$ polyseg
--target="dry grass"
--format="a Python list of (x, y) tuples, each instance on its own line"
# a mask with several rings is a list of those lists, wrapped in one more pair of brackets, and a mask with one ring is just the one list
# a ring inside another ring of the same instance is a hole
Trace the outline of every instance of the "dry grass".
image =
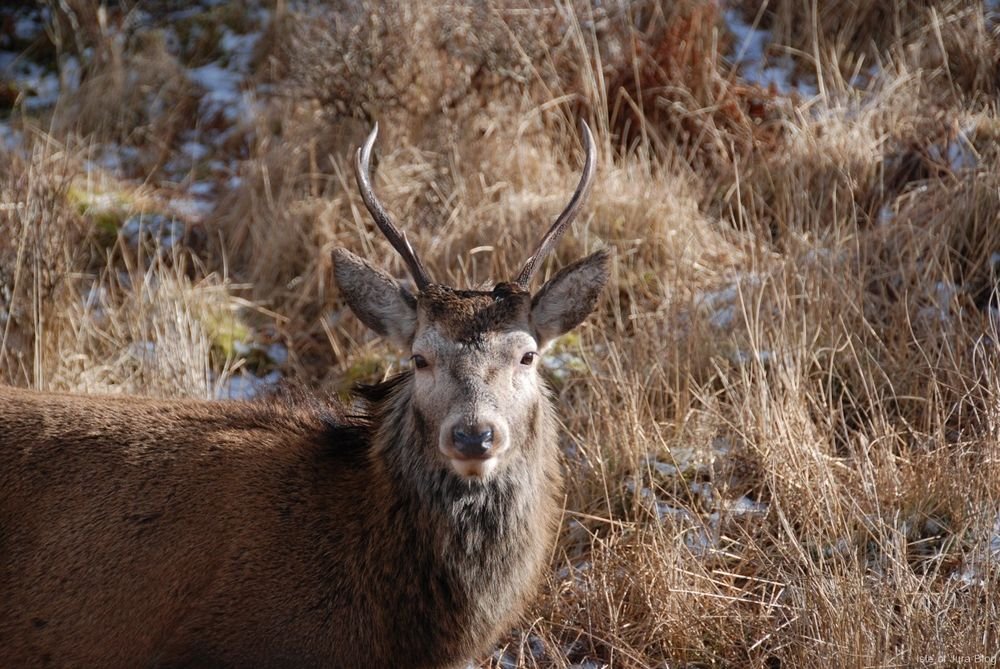
[[(552, 382), (564, 427), (566, 510), (550, 577), (522, 625), (484, 663), (523, 667), (847, 667), (992, 664), (1000, 643), (1000, 336), (1000, 122), (996, 115), (998, 35), (978, 2), (802, 2), (742, 3), (819, 83), (816, 99), (787, 98), (742, 82), (725, 57), (732, 43), (718, 3), (634, 3), (349, 3), (297, 13), (278, 2), (254, 51), (248, 82), (259, 92), (252, 120), (206, 129), (225, 139), (212, 149), (235, 164), (238, 177), (204, 217), (178, 216), (182, 234), (167, 245), (156, 234), (136, 242), (124, 234), (130, 216), (171, 211), (171, 198), (198, 179), (222, 179), (203, 158), (178, 177), (165, 166), (181, 152), (203, 94), (183, 73), (214, 58), (213, 32), (194, 28), (176, 49), (152, 10), (145, 27), (130, 28), (127, 13), (104, 20), (84, 1), (57, 6), (59, 53), (91, 54), (82, 86), (63, 95), (53, 113), (15, 111), (10, 122), (25, 129), (23, 144), (0, 151), (0, 380), (18, 385), (107, 393), (210, 396), (240, 369), (258, 377), (274, 369), (306, 386), (342, 389), (395, 368), (397, 356), (351, 318), (329, 281), (329, 249), (346, 245), (403, 276), (402, 266), (370, 224), (350, 178), (349, 156), (376, 117), (382, 124), (375, 183), (437, 278), (469, 286), (508, 275), (569, 195), (580, 165), (575, 117), (584, 114), (598, 134), (600, 164), (591, 202), (551, 262), (552, 269), (601, 244), (616, 250), (612, 285), (589, 324), (557, 344)], [(129, 174), (111, 174), (85, 161), (110, 140), (139, 151)], [(224, 7), (205, 20), (220, 33), (246, 29)], [(69, 6), (89, 28), (69, 45)], [(288, 346), (287, 360), (262, 353), (273, 341)], [(878, 63), (857, 90), (850, 76)]]

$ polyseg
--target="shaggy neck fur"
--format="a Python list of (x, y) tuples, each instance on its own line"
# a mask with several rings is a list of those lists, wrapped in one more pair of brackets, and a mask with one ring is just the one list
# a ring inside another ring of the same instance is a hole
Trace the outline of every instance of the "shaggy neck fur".
[(426, 602), (427, 616), (417, 616), (403, 626), (394, 621), (392, 632), (399, 646), (420, 656), (445, 651), (433, 661), (442, 664), (481, 652), (475, 640), (490, 639), (520, 611), (523, 600), (533, 589), (554, 534), (554, 504), (541, 496), (560, 491), (554, 418), (548, 397), (540, 400), (531, 425), (525, 425), (495, 473), (486, 481), (461, 479), (438, 455), (436, 429), (425, 422), (411, 404), (412, 373), (405, 373), (362, 392), (370, 404), (371, 423), (381, 427), (373, 434), (369, 458), (377, 480), (386, 488), (372, 498), (384, 500), (382, 525), (400, 529), (376, 540), (379, 562), (385, 564), (384, 551), (399, 551), (396, 563), (420, 591), (402, 594), (411, 610), (415, 601)]

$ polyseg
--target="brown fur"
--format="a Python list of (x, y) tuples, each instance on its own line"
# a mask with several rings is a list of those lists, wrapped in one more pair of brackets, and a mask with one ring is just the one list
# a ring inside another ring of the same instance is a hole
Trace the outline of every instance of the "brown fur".
[(469, 342), (480, 338), (486, 334), (506, 329), (513, 323), (527, 323), (531, 304), (531, 295), (513, 284), (503, 283), (490, 292), (482, 291), (456, 290), (447, 286), (432, 284), (418, 294), (417, 299), (418, 309), (426, 315), (427, 320), (434, 321), (442, 333), (459, 342)]
[[(560, 482), (554, 413), (529, 352), (584, 318), (607, 278), (607, 256), (598, 253), (555, 277), (534, 302), (528, 292), (506, 283), (491, 292), (459, 291), (433, 284), (414, 298), (382, 271), (344, 250), (335, 253), (335, 274), (344, 297), (364, 322), (403, 348), (423, 347), (429, 360), (418, 369), (363, 391), (363, 407), (352, 417), (337, 403), (294, 394), (282, 400), (241, 403), (94, 398), (39, 393), (0, 387), (0, 667), (448, 667), (482, 653), (518, 614), (533, 590), (554, 537)], [(453, 430), (490, 421), (494, 453), (473, 464), (454, 457)]]
[(481, 652), (509, 623), (533, 588), (553, 532), (559, 476), (551, 411), (546, 402), (530, 432), (537, 435), (537, 456), (519, 458), (488, 483), (458, 479), (444, 466), (425, 459), (418, 477), (412, 470), (426, 436), (409, 408), (410, 373), (367, 391), (371, 405), (362, 418), (349, 419), (338, 404), (298, 398), (247, 404), (214, 402), (90, 398), (0, 389), (0, 666), (434, 667), (451, 665)]

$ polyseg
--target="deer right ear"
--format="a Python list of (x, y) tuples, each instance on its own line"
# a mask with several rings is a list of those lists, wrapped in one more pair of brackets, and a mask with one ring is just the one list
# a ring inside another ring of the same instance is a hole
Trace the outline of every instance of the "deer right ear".
[(332, 253), (335, 280), (341, 292), (354, 314), (368, 327), (400, 348), (406, 349), (411, 345), (416, 326), (416, 298), (389, 275), (346, 249), (335, 249)]
[(596, 307), (600, 294), (609, 278), (610, 252), (605, 248), (562, 269), (533, 297), (531, 315), (539, 347), (544, 348), (556, 338), (579, 325)]

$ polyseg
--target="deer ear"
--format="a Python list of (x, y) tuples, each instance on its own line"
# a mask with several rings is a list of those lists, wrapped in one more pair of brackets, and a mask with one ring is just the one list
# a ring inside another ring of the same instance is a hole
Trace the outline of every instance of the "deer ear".
[(608, 250), (601, 250), (562, 269), (533, 297), (531, 314), (537, 342), (543, 347), (557, 337), (576, 327), (592, 312), (609, 277), (610, 254)]
[(400, 348), (407, 348), (411, 345), (416, 326), (416, 298), (389, 275), (346, 249), (335, 249), (332, 254), (335, 279), (343, 296), (353, 312), (365, 325)]

